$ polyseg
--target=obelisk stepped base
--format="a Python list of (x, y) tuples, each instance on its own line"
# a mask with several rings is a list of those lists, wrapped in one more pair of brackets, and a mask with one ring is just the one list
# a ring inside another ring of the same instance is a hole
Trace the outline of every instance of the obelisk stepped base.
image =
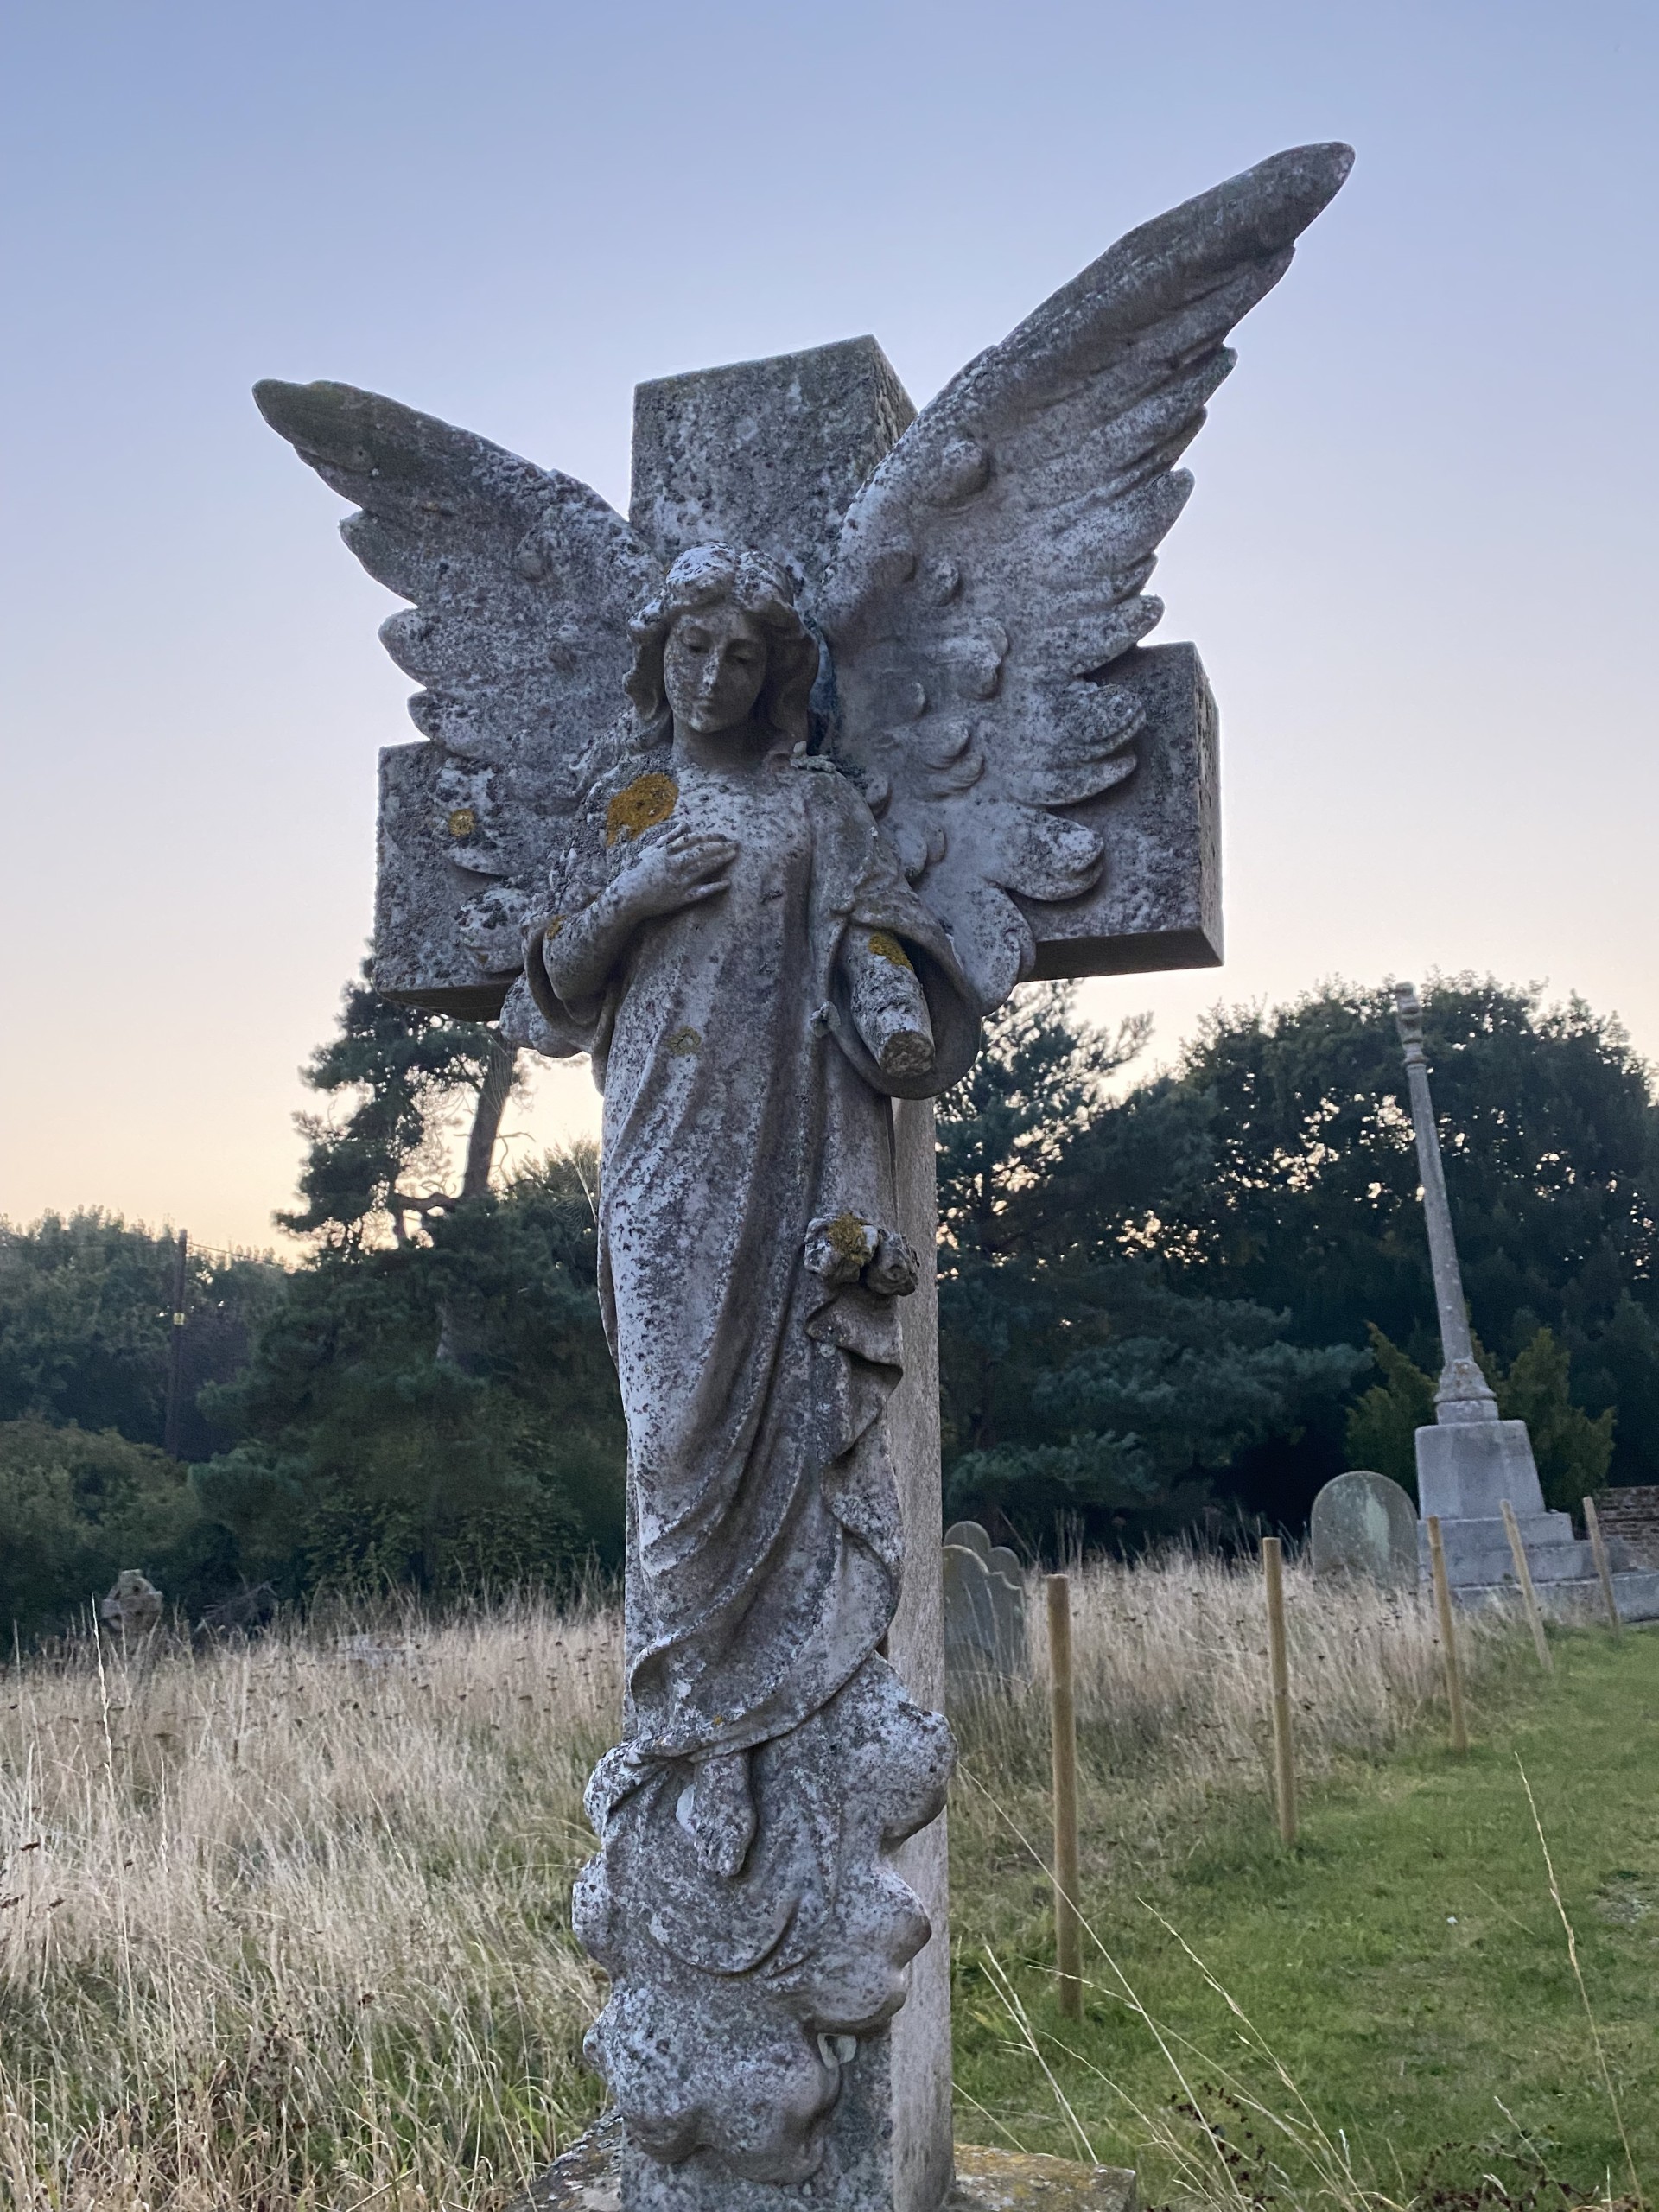
[[(1427, 1516), (1439, 1516), (1449, 1583), (1464, 1602), (1515, 1587), (1514, 1566), (1501, 1506), (1506, 1498), (1512, 1507), (1541, 1600), (1600, 1600), (1591, 1545), (1575, 1537), (1569, 1513), (1547, 1510), (1525, 1422), (1494, 1420), (1429, 1425), (1415, 1430), (1419, 1499), (1422, 1517), (1419, 1526), (1420, 1564), (1425, 1583), (1431, 1574)], [(1613, 1545), (1615, 1590), (1622, 1617), (1630, 1620), (1659, 1618), (1659, 1571), (1624, 1567), (1622, 1546)]]

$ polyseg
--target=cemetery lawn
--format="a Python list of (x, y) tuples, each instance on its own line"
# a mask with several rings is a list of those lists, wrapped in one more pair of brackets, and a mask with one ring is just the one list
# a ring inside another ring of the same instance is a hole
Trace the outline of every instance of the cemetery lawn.
[[(1488, 1684), (1473, 1721), (1478, 1747), (1459, 1762), (1421, 1729), (1403, 1750), (1338, 1766), (1304, 1791), (1300, 1845), (1281, 1848), (1265, 1796), (1245, 1790), (1155, 1823), (1087, 1777), (1083, 1910), (1124, 1979), (1084, 1936), (1084, 2021), (1063, 2021), (1052, 1995), (1052, 1942), (1044, 1883), (1006, 1824), (983, 1802), (957, 1824), (953, 1872), (958, 2137), (1141, 2165), (1144, 2201), (1157, 2204), (1179, 2188), (1183, 2156), (1216, 2164), (1216, 2152), (1174, 2107), (1182, 2090), (1145, 2022), (1125, 2002), (1125, 1982), (1157, 2026), (1206, 2114), (1249, 2158), (1272, 2197), (1352, 2201), (1351, 2183), (1402, 2202), (1491, 2173), (1518, 2195), (1541, 2164), (1552, 2183), (1544, 2202), (1628, 2196), (1633, 2189), (1522, 1779), (1529, 1780), (1577, 1942), (1583, 1979), (1644, 2195), (1659, 2192), (1659, 1631), (1555, 1635), (1554, 1681), (1512, 1666)], [(1267, 2053), (1281, 2064), (1333, 2148), (1291, 2147), (1272, 2125), (1226, 2103), (1228, 2088), (1312, 2131)], [(1021, 1791), (1002, 1811), (1046, 1852), (1041, 1796)], [(1185, 1940), (1254, 2025), (1257, 2048), (1177, 1939)], [(1242, 2133), (1248, 2124), (1287, 2165), (1288, 2186), (1262, 2165)], [(1352, 2179), (1319, 2168), (1340, 2165), (1345, 2134)]]

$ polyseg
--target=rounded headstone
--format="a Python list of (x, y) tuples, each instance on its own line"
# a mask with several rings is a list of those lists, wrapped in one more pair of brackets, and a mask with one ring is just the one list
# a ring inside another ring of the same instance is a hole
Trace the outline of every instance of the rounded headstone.
[(1364, 1577), (1383, 1586), (1395, 1587), (1414, 1584), (1419, 1576), (1417, 1516), (1408, 1492), (1390, 1478), (1372, 1471), (1346, 1471), (1324, 1486), (1314, 1500), (1311, 1522), (1311, 1557), (1314, 1573), (1346, 1573)]
[(982, 1561), (988, 1566), (992, 1549), (988, 1534), (982, 1526), (976, 1522), (965, 1520), (950, 1524), (944, 1533), (943, 1541), (945, 1546), (965, 1548), (975, 1553)]

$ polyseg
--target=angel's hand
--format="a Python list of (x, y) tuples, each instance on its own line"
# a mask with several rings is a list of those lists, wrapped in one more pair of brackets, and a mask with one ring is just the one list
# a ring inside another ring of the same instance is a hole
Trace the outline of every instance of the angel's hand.
[(681, 830), (645, 850), (614, 881), (612, 893), (619, 910), (631, 923), (671, 913), (686, 906), (709, 899), (729, 888), (728, 870), (740, 849), (730, 838), (716, 834)]

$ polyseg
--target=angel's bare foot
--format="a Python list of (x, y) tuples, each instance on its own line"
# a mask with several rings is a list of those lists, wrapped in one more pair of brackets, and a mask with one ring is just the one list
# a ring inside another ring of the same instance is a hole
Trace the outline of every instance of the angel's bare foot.
[(749, 1787), (747, 1753), (741, 1751), (712, 1757), (697, 1764), (691, 1787), (680, 1799), (678, 1818), (692, 1836), (706, 1866), (724, 1878), (733, 1878), (741, 1872), (755, 1834), (756, 1815)]

